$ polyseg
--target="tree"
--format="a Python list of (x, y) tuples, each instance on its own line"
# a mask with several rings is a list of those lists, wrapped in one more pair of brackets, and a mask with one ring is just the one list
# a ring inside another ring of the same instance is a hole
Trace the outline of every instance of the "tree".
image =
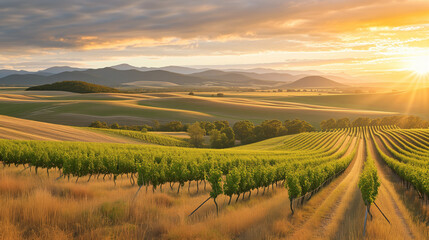
[(223, 128), (228, 127), (229, 127), (229, 122), (225, 120), (221, 120), (223, 121), (214, 121), (215, 128), (220, 131), (222, 131)]
[(204, 129), (199, 126), (201, 125), (197, 122), (193, 124), (187, 129), (188, 134), (190, 137), (190, 142), (196, 147), (200, 147), (202, 146), (204, 141), (204, 137), (205, 133), (206, 133)]
[(210, 139), (211, 147), (214, 148), (221, 148), (223, 147), (222, 140), (222, 134), (219, 130), (215, 129), (210, 132)]
[(96, 121), (94, 122), (92, 122), (89, 126), (89, 127), (98, 128), (109, 128), (107, 123), (106, 122)]
[(231, 128), (229, 127), (227, 128), (225, 128), (222, 132), (216, 129), (212, 130), (210, 134), (210, 139), (211, 147), (214, 148), (221, 148), (230, 147), (234, 145), (235, 137), (234, 139), (234, 134)]
[(157, 131), (160, 130), (161, 125), (158, 120), (154, 120), (153, 123), (153, 130)]
[(255, 127), (254, 132), (256, 136), (257, 139), (261, 140), (275, 137), (287, 134), (287, 130), (283, 125), (281, 121), (277, 120), (265, 120), (259, 126)]
[(236, 139), (241, 140), (242, 143), (248, 143), (252, 142), (255, 137), (253, 132), (255, 127), (253, 123), (247, 120), (241, 120), (243, 121), (239, 121), (234, 124), (233, 128), (235, 135)]
[(351, 127), (351, 123), (349, 118), (340, 118), (342, 119), (338, 119), (336, 123), (336, 128), (347, 128)]
[(222, 134), (225, 134), (226, 138), (224, 140), (223, 138), (224, 147), (231, 147), (235, 145), (235, 135), (233, 129), (231, 127), (227, 126), (228, 127), (224, 127), (221, 131)]
[(110, 128), (113, 129), (119, 129), (120, 127), (118, 123), (115, 123), (111, 125)]
[(201, 128), (203, 128), (205, 130), (206, 134), (209, 134), (212, 130), (216, 128), (216, 127), (213, 123), (206, 121), (203, 121), (199, 122)]
[(285, 128), (287, 128), (288, 135), (289, 134), (295, 134), (303, 132), (307, 132), (314, 131), (314, 127), (312, 125), (305, 121), (297, 119), (291, 121), (290, 120), (286, 120), (284, 123)]
[(352, 124), (353, 127), (370, 126), (371, 122), (371, 119), (367, 117), (360, 117), (356, 119), (355, 119)]
[(184, 126), (183, 125), (180, 121), (172, 121), (168, 123), (162, 126), (161, 125), (161, 129), (168, 131), (182, 131)]
[(335, 119), (332, 118), (328, 120), (323, 120), (320, 124), (321, 129), (324, 130), (328, 130), (336, 128), (337, 124)]

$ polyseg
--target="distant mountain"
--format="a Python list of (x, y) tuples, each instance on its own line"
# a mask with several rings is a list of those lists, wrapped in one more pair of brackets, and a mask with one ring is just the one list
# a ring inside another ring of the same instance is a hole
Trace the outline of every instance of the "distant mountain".
[(271, 81), (288, 82), (294, 81), (300, 78), (300, 77), (286, 73), (261, 73), (243, 72), (235, 72), (255, 79)]
[(115, 93), (120, 92), (116, 89), (100, 85), (79, 81), (63, 81), (61, 82), (57, 82), (52, 84), (48, 84), (31, 87), (26, 89), (26, 91), (64, 91), (78, 93)]
[(347, 85), (340, 83), (337, 82), (321, 76), (307, 76), (293, 82), (289, 84), (284, 85), (281, 87), (292, 88), (337, 88), (346, 87)]
[(64, 81), (80, 81), (114, 87), (126, 85), (145, 86), (154, 86), (158, 84), (162, 86), (247, 86), (261, 85), (270, 86), (279, 82), (254, 79), (235, 73), (224, 73), (217, 76), (209, 77), (180, 74), (162, 70), (143, 71), (135, 70), (118, 70), (111, 68), (103, 68), (101, 69), (92, 69), (81, 71), (64, 72), (48, 76), (41, 76), (36, 74), (12, 75), (0, 79), (0, 85), (29, 86), (47, 84)]
[(294, 75), (286, 72), (286, 70), (280, 70), (260, 69), (251, 69), (258, 72), (251, 72), (251, 70), (239, 70), (235, 71), (229, 70), (200, 69), (176, 66), (170, 66), (159, 68), (137, 67), (127, 64), (120, 64), (108, 68), (92, 69), (86, 69), (63, 66), (59, 66), (50, 68), (33, 73), (32, 72), (8, 70), (0, 70), (0, 85), (19, 86), (32, 86), (46, 84), (63, 81), (80, 81), (114, 87), (126, 86), (147, 87), (198, 86), (219, 86), (254, 87), (261, 86), (268, 87), (309, 88), (313, 87), (328, 88), (346, 86), (341, 83), (350, 83), (342, 77), (334, 75), (316, 75), (310, 76), (303, 74)]
[(110, 67), (117, 70), (132, 70), (145, 71), (162, 70), (171, 72), (175, 73), (186, 74), (190, 74), (198, 72), (204, 71), (204, 70), (186, 67), (176, 66), (169, 66), (157, 68), (147, 67), (137, 67), (127, 64), (119, 64), (121, 65), (117, 65)]
[(209, 78), (221, 76), (226, 74), (228, 73), (220, 70), (207, 70), (205, 71), (204, 71), (196, 73), (191, 74), (191, 75), (199, 77), (202, 77)]
[(38, 71), (38, 73), (43, 73), (56, 74), (68, 71), (83, 71), (87, 69), (81, 68), (77, 68), (66, 66), (53, 66), (55, 67), (51, 67), (44, 70)]
[(40, 75), (32, 73), (30, 74), (15, 74), (0, 78), (0, 85), (5, 86), (28, 86), (39, 85), (47, 83), (47, 76)]
[(269, 73), (284, 73), (294, 75), (307, 75), (305, 76), (314, 75), (321, 75), (324, 73), (319, 71), (313, 70), (280, 70), (268, 68), (253, 68), (249, 69), (226, 69), (222, 71), (235, 72), (246, 72), (262, 74)]
[(0, 72), (0, 78), (15, 74), (30, 74), (31, 72), (26, 71), (22, 70), (16, 71), (18, 70), (11, 70), (5, 69), (1, 69)]
[[(111, 68), (118, 70), (141, 70), (141, 68), (137, 67), (127, 64), (118, 64), (120, 65), (111, 66)], [(145, 69), (149, 70), (151, 69), (147, 68)]]
[(186, 67), (176, 66), (165, 66), (167, 67), (162, 67), (157, 69), (162, 70), (176, 73), (185, 74), (191, 74), (199, 72), (206, 70), (207, 69), (198, 69)]
[(279, 82), (266, 80), (256, 79), (245, 75), (245, 74), (233, 72), (226, 72), (218, 70), (208, 70), (206, 71), (200, 72), (192, 74), (190, 75), (208, 79), (219, 81), (227, 83), (243, 84), (245, 83), (249, 84), (262, 85), (275, 85)]

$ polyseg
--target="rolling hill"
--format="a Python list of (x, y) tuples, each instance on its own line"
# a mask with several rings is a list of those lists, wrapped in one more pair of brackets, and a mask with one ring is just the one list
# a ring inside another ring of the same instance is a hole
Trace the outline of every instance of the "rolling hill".
[(283, 85), (282, 86), (282, 87), (289, 88), (337, 88), (346, 87), (347, 85), (334, 81), (324, 77), (318, 76), (307, 76), (293, 82), (289, 84)]

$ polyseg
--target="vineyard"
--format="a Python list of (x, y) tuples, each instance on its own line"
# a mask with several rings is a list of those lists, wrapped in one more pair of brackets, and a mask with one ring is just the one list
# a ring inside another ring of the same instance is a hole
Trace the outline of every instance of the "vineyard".
[[(376, 220), (366, 222), (368, 218), (359, 217), (352, 221), (359, 222), (358, 226), (350, 226), (360, 231), (351, 233), (355, 237), (363, 234), (374, 235), (376, 224), (390, 225), (399, 222), (407, 229), (401, 236), (423, 237), (428, 232), (411, 233), (412, 229), (403, 217), (385, 215), (383, 208), (393, 208), (385, 203), (392, 203), (397, 200), (385, 200), (386, 194), (383, 184), (387, 184), (384, 175), (389, 170), (402, 182), (404, 188), (418, 196), (422, 209), (427, 209), (429, 192), (429, 130), (405, 130), (390, 126), (382, 127), (358, 127), (319, 132), (312, 132), (271, 139), (241, 147), (221, 150), (188, 148), (186, 142), (170, 137), (124, 130), (102, 130), (138, 139), (160, 145), (146, 145), (103, 143), (0, 140), (0, 160), (5, 168), (12, 167), (37, 175), (45, 174), (56, 183), (87, 184), (91, 182), (103, 182), (111, 179), (114, 187), (120, 188), (117, 183), (127, 181), (134, 193), (128, 198), (131, 205), (151, 195), (164, 194), (174, 197), (178, 197), (184, 194), (191, 198), (196, 195), (201, 196), (204, 200), (187, 208), (184, 218), (191, 219), (184, 222), (200, 221), (209, 212), (215, 213), (214, 218), (220, 218), (231, 211), (229, 207), (239, 208), (241, 200), (244, 206), (252, 197), (257, 201), (267, 198), (286, 197), (282, 203), (287, 208), (290, 229), (274, 236), (279, 237), (292, 237), (299, 233), (305, 235), (303, 229), (320, 220), (324, 209), (339, 201), (337, 214), (346, 209), (340, 207), (353, 200), (365, 206), (356, 210), (360, 214), (366, 213)], [(325, 238), (338, 237), (340, 233), (334, 231), (325, 235), (313, 235)], [(304, 217), (301, 212), (311, 211), (311, 207), (315, 207), (314, 214)], [(427, 222), (428, 212), (422, 212), (419, 217)], [(378, 212), (382, 214), (384, 222), (378, 223)], [(334, 228), (334, 220), (329, 220), (326, 224)], [(234, 238), (244, 233), (239, 231), (232, 234)], [(384, 169), (380, 174), (380, 166), (388, 166), (388, 170)], [(345, 193), (356, 194), (357, 198), (350, 197)], [(294, 222), (293, 219), (300, 219), (305, 223)], [(371, 210), (371, 205), (376, 205), (377, 210)], [(318, 207), (314, 206), (318, 201), (323, 203)], [(207, 203), (212, 199), (213, 205)], [(379, 195), (383, 202), (379, 201)]]
[(180, 139), (169, 136), (158, 134), (143, 132), (127, 130), (115, 129), (104, 129), (101, 128), (97, 129), (91, 129), (93, 130), (111, 134), (116, 135), (118, 135), (140, 140), (146, 143), (167, 146), (190, 147), (189, 143)]

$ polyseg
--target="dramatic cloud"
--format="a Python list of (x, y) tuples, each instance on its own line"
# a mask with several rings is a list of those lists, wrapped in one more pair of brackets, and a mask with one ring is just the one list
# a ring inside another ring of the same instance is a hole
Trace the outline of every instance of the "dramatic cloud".
[[(370, 57), (375, 58), (384, 52), (417, 51), (428, 48), (429, 36), (429, 0), (271, 0), (267, 1), (253, 0), (210, 0), (204, 1), (182, 0), (129, 0), (125, 1), (109, 0), (39, 0), (35, 1), (21, 0), (1, 0), (0, 5), (0, 62), (9, 62), (3, 66), (22, 66), (26, 62), (37, 62), (41, 60), (48, 62), (72, 62), (79, 64), (85, 61), (91, 66), (111, 61), (136, 61), (140, 58), (150, 59), (162, 57), (163, 61), (151, 61), (155, 64), (170, 63), (166, 58), (171, 57), (175, 60), (180, 57), (217, 56), (228, 55), (265, 54), (267, 61), (278, 62), (282, 58), (287, 62), (289, 53), (306, 52), (343, 52), (343, 56), (337, 56), (332, 59), (347, 59), (360, 58), (360, 51), (367, 51)], [(282, 52), (282, 57), (268, 57), (274, 52)], [(196, 60), (186, 60), (184, 64), (192, 64)], [(313, 59), (324, 59), (316, 54)], [(206, 64), (217, 64), (216, 60)]]

